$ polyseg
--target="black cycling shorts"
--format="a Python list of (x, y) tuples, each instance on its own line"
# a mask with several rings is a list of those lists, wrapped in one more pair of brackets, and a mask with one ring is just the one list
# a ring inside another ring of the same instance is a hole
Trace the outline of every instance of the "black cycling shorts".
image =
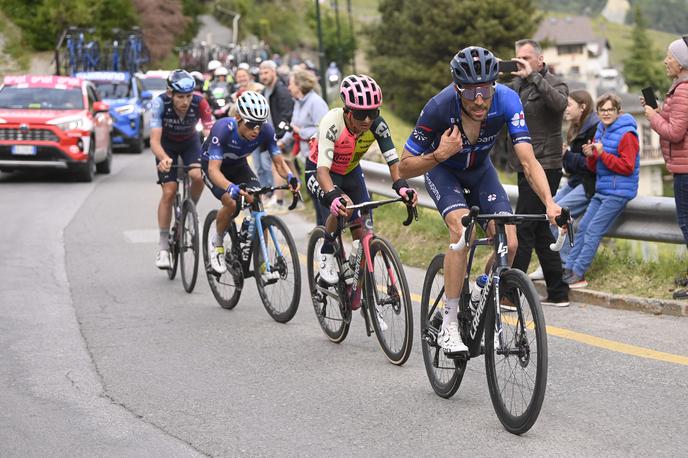
[[(249, 165), (245, 158), (238, 162), (227, 164), (223, 162), (220, 169), (223, 175), (233, 184), (246, 184), (248, 188), (260, 188), (261, 186), (258, 179)], [(210, 179), (208, 172), (209, 161), (202, 161), (201, 164), (202, 173), (204, 182), (218, 200), (221, 200), (222, 195), (226, 193), (226, 190), (215, 185)]]
[[(198, 135), (195, 135), (188, 140), (181, 142), (173, 142), (168, 140), (162, 139), (161, 144), (166, 153), (172, 160), (174, 165), (178, 165), (178, 159), (181, 158), (184, 165), (188, 166), (200, 162), (201, 144)], [(178, 168), (172, 168), (169, 172), (165, 173), (158, 171), (158, 184), (162, 184), (168, 182), (173, 182), (177, 180), (178, 172)], [(156, 157), (156, 167), (160, 162)]]
[[(366, 185), (360, 164), (346, 175), (342, 175), (330, 172), (330, 176), (335, 186), (342, 190), (352, 201), (354, 204), (358, 204), (371, 201)], [(316, 207), (317, 225), (324, 225), (326, 218), (330, 214), (330, 210), (323, 202), (324, 192), (321, 188), (317, 180), (317, 164), (307, 158), (306, 163), (305, 177), (307, 189), (314, 201), (318, 203)], [(360, 211), (356, 210), (353, 214), (351, 220), (360, 218)]]

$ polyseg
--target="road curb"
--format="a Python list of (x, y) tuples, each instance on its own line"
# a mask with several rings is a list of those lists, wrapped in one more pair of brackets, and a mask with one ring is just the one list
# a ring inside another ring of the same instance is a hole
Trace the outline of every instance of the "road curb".
[[(637, 311), (657, 315), (665, 315), (683, 317), (688, 316), (688, 302), (664, 299), (644, 298), (628, 295), (615, 294), (591, 290), (585, 289), (571, 289), (569, 292), (569, 298), (571, 302), (588, 304), (615, 309)], [(544, 281), (535, 281), (536, 288), (541, 295), (546, 295), (546, 290)]]

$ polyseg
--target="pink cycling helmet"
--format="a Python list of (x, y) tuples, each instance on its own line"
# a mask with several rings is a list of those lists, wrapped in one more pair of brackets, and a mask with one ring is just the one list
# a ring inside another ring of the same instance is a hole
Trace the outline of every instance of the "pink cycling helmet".
[(351, 75), (344, 78), (340, 86), (340, 95), (346, 107), (352, 109), (366, 110), (378, 108), (382, 102), (382, 93), (381, 89), (374, 79), (366, 75)]

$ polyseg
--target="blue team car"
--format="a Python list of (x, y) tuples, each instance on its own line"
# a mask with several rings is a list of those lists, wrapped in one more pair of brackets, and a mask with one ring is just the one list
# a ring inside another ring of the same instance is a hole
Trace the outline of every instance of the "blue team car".
[(143, 108), (150, 103), (153, 95), (151, 91), (145, 91), (139, 79), (131, 76), (128, 72), (95, 71), (93, 72), (79, 72), (75, 76), (93, 82), (102, 98), (110, 107), (109, 112), (112, 119), (112, 131), (111, 135), (113, 148), (126, 148), (132, 153), (141, 153), (150, 139), (150, 111)]

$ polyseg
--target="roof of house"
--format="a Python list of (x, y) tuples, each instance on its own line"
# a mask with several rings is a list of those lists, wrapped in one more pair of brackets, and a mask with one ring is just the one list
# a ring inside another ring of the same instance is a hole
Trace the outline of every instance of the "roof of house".
[(595, 43), (599, 43), (609, 48), (609, 42), (604, 38), (599, 36), (594, 32), (590, 18), (586, 16), (568, 16), (563, 18), (551, 17), (545, 18), (541, 23), (534, 37), (535, 40), (540, 41), (547, 39), (558, 45), (565, 45)]

